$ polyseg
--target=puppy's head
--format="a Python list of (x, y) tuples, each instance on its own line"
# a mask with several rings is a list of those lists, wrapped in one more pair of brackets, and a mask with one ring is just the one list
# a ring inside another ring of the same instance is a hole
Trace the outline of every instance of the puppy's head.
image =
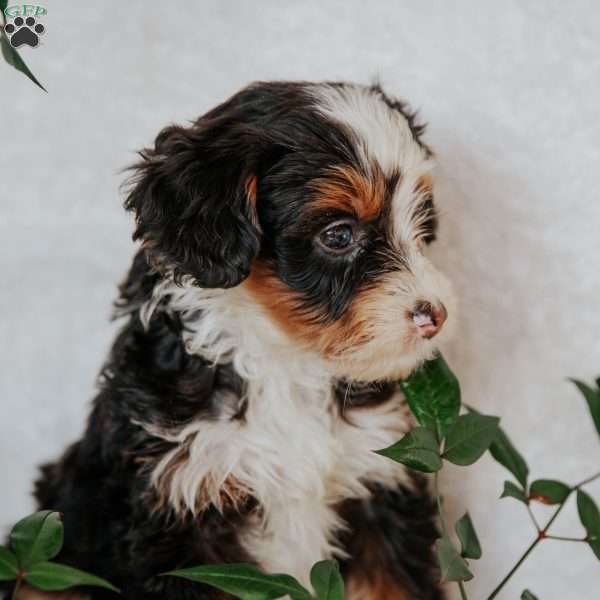
[(379, 86), (368, 87), (344, 84), (259, 83), (246, 88), (187, 128), (170, 127), (160, 132), (153, 149), (144, 151), (125, 207), (136, 212), (136, 238), (142, 239), (151, 261), (174, 276), (204, 288), (227, 288), (240, 285), (289, 339), (307, 349), (320, 353), (340, 376), (366, 380), (405, 376), (420, 360), (429, 357), (455, 317), (450, 285), (425, 256), (426, 247), (435, 237), (436, 223), (431, 174), (431, 153), (420, 137), (422, 130), (401, 103), (386, 96)]

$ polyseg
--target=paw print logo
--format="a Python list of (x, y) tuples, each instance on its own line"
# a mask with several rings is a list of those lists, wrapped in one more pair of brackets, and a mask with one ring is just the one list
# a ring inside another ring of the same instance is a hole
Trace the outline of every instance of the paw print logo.
[(15, 48), (25, 45), (35, 48), (39, 42), (39, 36), (45, 32), (45, 26), (36, 22), (36, 18), (29, 16), (25, 20), (19, 16), (14, 19), (13, 23), (9, 23), (4, 26), (4, 30), (9, 38), (11, 45)]

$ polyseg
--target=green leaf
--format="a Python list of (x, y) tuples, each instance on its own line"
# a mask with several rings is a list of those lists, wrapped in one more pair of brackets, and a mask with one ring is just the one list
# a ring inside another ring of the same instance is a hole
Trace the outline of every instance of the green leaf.
[[(498, 431), (489, 449), (493, 458), (511, 472), (524, 489), (526, 489), (529, 472), (528, 466), (522, 455), (520, 454), (502, 428), (498, 425)], [(482, 414), (470, 406), (466, 405), (467, 411), (477, 414)]]
[(465, 466), (473, 463), (487, 450), (497, 434), (499, 418), (472, 413), (459, 416), (454, 426), (447, 432), (443, 457), (455, 464)]
[(242, 600), (274, 600), (289, 595), (292, 600), (311, 600), (311, 595), (296, 579), (289, 575), (283, 574), (268, 574), (261, 571), (253, 565), (245, 564), (228, 564), (224, 565), (207, 565), (183, 569), (170, 572), (165, 575), (184, 578), (193, 581), (206, 584), (233, 595)]
[(0, 0), (0, 13), (1, 11), (4, 15), (4, 10), (6, 9), (8, 2), (8, 0)]
[(22, 73), (43, 90), (48, 92), (32, 73), (15, 48), (12, 47), (3, 30), (0, 33), (0, 45), (3, 56), (6, 62)]
[(477, 559), (481, 558), (482, 554), (481, 546), (471, 519), (469, 514), (467, 511), (457, 522), (455, 526), (455, 530), (460, 541), (461, 545), (461, 554), (464, 558)]
[(13, 528), (10, 535), (10, 544), (17, 557), (20, 567), (25, 570), (38, 562), (45, 561), (55, 557), (63, 546), (63, 526), (60, 513), (47, 510), (35, 513), (19, 521)]
[(10, 581), (15, 579), (18, 572), (18, 566), (16, 557), (7, 547), (0, 546), (0, 581)]
[(473, 578), (473, 574), (471, 573), (465, 560), (460, 555), (454, 547), (449, 538), (444, 537), (436, 541), (435, 547), (441, 572), (441, 582), (463, 581), (467, 581)]
[(56, 563), (46, 562), (41, 562), (36, 564), (26, 573), (25, 580), (31, 585), (45, 591), (58, 591), (67, 589), (76, 586), (90, 586), (106, 588), (119, 593), (119, 590), (107, 581), (101, 578), (72, 567)]
[(490, 447), (490, 452), (493, 458), (511, 472), (524, 489), (526, 490), (529, 471), (526, 461), (516, 449), (509, 438), (500, 426), (498, 431)]
[(460, 411), (461, 396), (459, 383), (456, 377), (450, 369), (442, 356), (438, 355), (435, 359), (427, 362), (418, 369), (407, 379), (400, 382), (400, 386), (413, 413), (419, 424), (433, 430), (440, 440), (456, 420)]
[(600, 436), (600, 377), (597, 381), (598, 389), (595, 390), (583, 382), (578, 380), (572, 379), (571, 380), (577, 387), (587, 402), (589, 410), (598, 433)]
[(524, 590), (522, 594), (521, 595), (520, 600), (538, 600), (537, 596), (536, 596), (528, 590)]
[(588, 543), (596, 556), (600, 561), (600, 513), (593, 499), (580, 488), (577, 492), (577, 506), (580, 520), (586, 531)]
[(344, 600), (344, 583), (339, 570), (339, 566), (336, 561), (326, 560), (318, 562), (313, 566), (310, 576), (312, 586), (317, 596), (318, 600)]
[(439, 455), (438, 445), (436, 437), (433, 431), (424, 427), (415, 427), (396, 443), (389, 447), (375, 452), (376, 453), (401, 463), (413, 469), (428, 473), (438, 471), (442, 466), (442, 462)]
[(533, 482), (530, 488), (529, 499), (538, 501), (549, 505), (560, 504), (569, 496), (571, 489), (568, 485), (556, 480), (539, 479)]
[(513, 483), (509, 481), (504, 481), (504, 488), (500, 498), (512, 497), (525, 504), (528, 504), (528, 500), (524, 491), (519, 487)]

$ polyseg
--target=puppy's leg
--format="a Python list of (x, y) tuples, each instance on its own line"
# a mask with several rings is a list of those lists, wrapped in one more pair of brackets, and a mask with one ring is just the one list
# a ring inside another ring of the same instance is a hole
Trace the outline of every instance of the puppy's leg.
[(372, 496), (365, 500), (348, 500), (340, 507), (340, 514), (349, 525), (349, 530), (341, 535), (345, 550), (351, 557), (341, 565), (347, 588), (347, 600), (443, 600), (443, 595), (438, 585), (439, 577), (432, 547), (438, 535), (435, 520), (435, 507), (429, 495), (423, 478), (415, 478), (414, 487), (392, 490), (377, 486), (372, 487)]

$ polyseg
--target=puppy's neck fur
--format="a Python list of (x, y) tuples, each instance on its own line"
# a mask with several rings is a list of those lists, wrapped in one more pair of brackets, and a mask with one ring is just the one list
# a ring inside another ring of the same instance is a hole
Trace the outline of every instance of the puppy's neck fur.
[[(258, 509), (251, 514), (242, 534), (242, 543), (265, 570), (290, 572), (306, 582), (312, 564), (317, 560), (341, 554), (336, 544), (336, 535), (344, 526), (335, 508), (345, 499), (368, 497), (370, 481), (392, 486), (409, 481), (406, 472), (396, 464), (371, 452), (396, 441), (408, 427), (409, 421), (399, 394), (373, 407), (341, 410), (334, 398), (332, 371), (325, 360), (293, 345), (268, 319), (241, 286), (231, 290), (210, 290), (165, 282), (158, 285), (152, 298), (142, 311), (142, 319), (147, 321), (160, 303), (161, 309), (176, 312), (184, 325), (183, 337), (187, 351), (215, 363), (229, 363), (245, 382), (246, 411), (243, 419), (234, 419), (232, 404), (224, 401), (222, 413), (214, 420), (201, 420), (186, 424), (179, 429), (152, 429), (152, 434), (177, 444), (157, 465), (151, 478), (157, 488), (168, 473), (168, 500), (176, 511), (198, 513), (211, 504), (222, 510), (224, 502), (248, 495), (256, 500)], [(185, 460), (181, 460), (181, 445), (185, 445)]]
[(315, 352), (301, 348), (274, 325), (265, 312), (242, 286), (230, 289), (207, 289), (199, 288), (184, 280), (180, 285), (167, 279), (156, 286), (151, 300), (144, 305), (141, 312), (142, 321), (147, 324), (158, 305), (167, 299), (166, 310), (176, 312), (184, 325), (183, 339), (188, 353), (198, 355), (214, 363), (231, 363), (238, 374), (249, 382), (267, 379), (277, 379), (313, 390), (329, 386), (334, 373), (333, 367)]

